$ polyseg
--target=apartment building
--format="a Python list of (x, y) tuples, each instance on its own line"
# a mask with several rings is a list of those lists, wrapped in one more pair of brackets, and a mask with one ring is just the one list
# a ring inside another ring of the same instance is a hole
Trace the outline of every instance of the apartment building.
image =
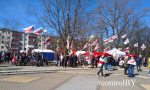
[[(40, 35), (37, 35), (33, 33), (28, 33), (26, 34), (23, 32), (16, 31), (3, 28), (4, 29), (0, 29), (0, 51), (4, 51), (17, 52), (21, 50), (25, 50), (26, 48), (26, 50), (39, 49), (37, 48), (41, 49), (41, 37)], [(44, 40), (45, 40), (47, 36), (43, 36), (42, 38), (44, 39), (42, 41), (44, 42)]]

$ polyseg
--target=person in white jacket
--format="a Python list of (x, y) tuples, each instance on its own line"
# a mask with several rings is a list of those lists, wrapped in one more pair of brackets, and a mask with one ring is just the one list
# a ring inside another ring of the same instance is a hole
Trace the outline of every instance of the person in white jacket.
[(127, 62), (128, 66), (128, 77), (134, 77), (134, 66), (136, 65), (136, 61), (135, 61), (134, 57), (130, 57), (132, 58)]

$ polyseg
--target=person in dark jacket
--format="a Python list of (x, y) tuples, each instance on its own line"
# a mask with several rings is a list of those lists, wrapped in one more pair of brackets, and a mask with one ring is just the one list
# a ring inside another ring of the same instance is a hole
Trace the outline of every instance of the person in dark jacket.
[(128, 63), (128, 57), (127, 55), (124, 59), (124, 75), (127, 75), (128, 66), (127, 61)]
[(138, 73), (140, 71), (142, 71), (141, 67), (142, 63), (142, 56), (140, 54), (139, 57), (136, 58), (136, 65)]

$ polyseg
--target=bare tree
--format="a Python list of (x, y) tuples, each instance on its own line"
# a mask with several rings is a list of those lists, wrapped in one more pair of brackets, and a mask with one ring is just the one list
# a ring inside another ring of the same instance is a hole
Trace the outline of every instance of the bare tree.
[(41, 14), (39, 14), (35, 12), (34, 14), (43, 27), (51, 28), (52, 30), (56, 30), (55, 31), (60, 38), (61, 42), (62, 42), (63, 46), (66, 46), (67, 44), (67, 37), (70, 36), (70, 46), (72, 42), (72, 41), (76, 39), (80, 40), (79, 39), (79, 37), (81, 37), (86, 33), (85, 30), (86, 30), (85, 27), (86, 24), (85, 19), (84, 21), (87, 11), (86, 13), (85, 8), (87, 1), (85, 0), (41, 0), (41, 5), (43, 9), (43, 13)]
[[(129, 34), (130, 37), (134, 34), (130, 32), (138, 28), (138, 26), (139, 25), (143, 25), (140, 23), (142, 18), (146, 16), (146, 10), (144, 9), (141, 11), (135, 11), (133, 6), (130, 6), (130, 0), (101, 0), (99, 3), (99, 5), (97, 9), (96, 10), (97, 14), (98, 13), (99, 20), (105, 27), (106, 36), (108, 37), (109, 36), (117, 34), (119, 36), (118, 41), (115, 45), (116, 46), (118, 46), (120, 43), (120, 37), (121, 35), (126, 33)], [(138, 23), (138, 25), (136, 24)]]

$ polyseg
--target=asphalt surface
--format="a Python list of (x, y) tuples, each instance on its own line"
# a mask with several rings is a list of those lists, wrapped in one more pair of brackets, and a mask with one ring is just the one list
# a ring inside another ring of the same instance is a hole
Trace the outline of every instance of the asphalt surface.
[(143, 72), (137, 72), (135, 69), (135, 77), (133, 78), (129, 78), (125, 75), (123, 74), (123, 70), (124, 69), (116, 67), (118, 68), (118, 70), (108, 71), (104, 71), (107, 76), (105, 77), (97, 76), (96, 74), (98, 70), (98, 68), (88, 68), (90, 67), (84, 68), (83, 67), (75, 68), (67, 67), (67, 68), (52, 66), (41, 67), (31, 66), (18, 66), (4, 65), (0, 65), (0, 90), (150, 90), (150, 77), (148, 74), (148, 70), (150, 69), (143, 67)]

